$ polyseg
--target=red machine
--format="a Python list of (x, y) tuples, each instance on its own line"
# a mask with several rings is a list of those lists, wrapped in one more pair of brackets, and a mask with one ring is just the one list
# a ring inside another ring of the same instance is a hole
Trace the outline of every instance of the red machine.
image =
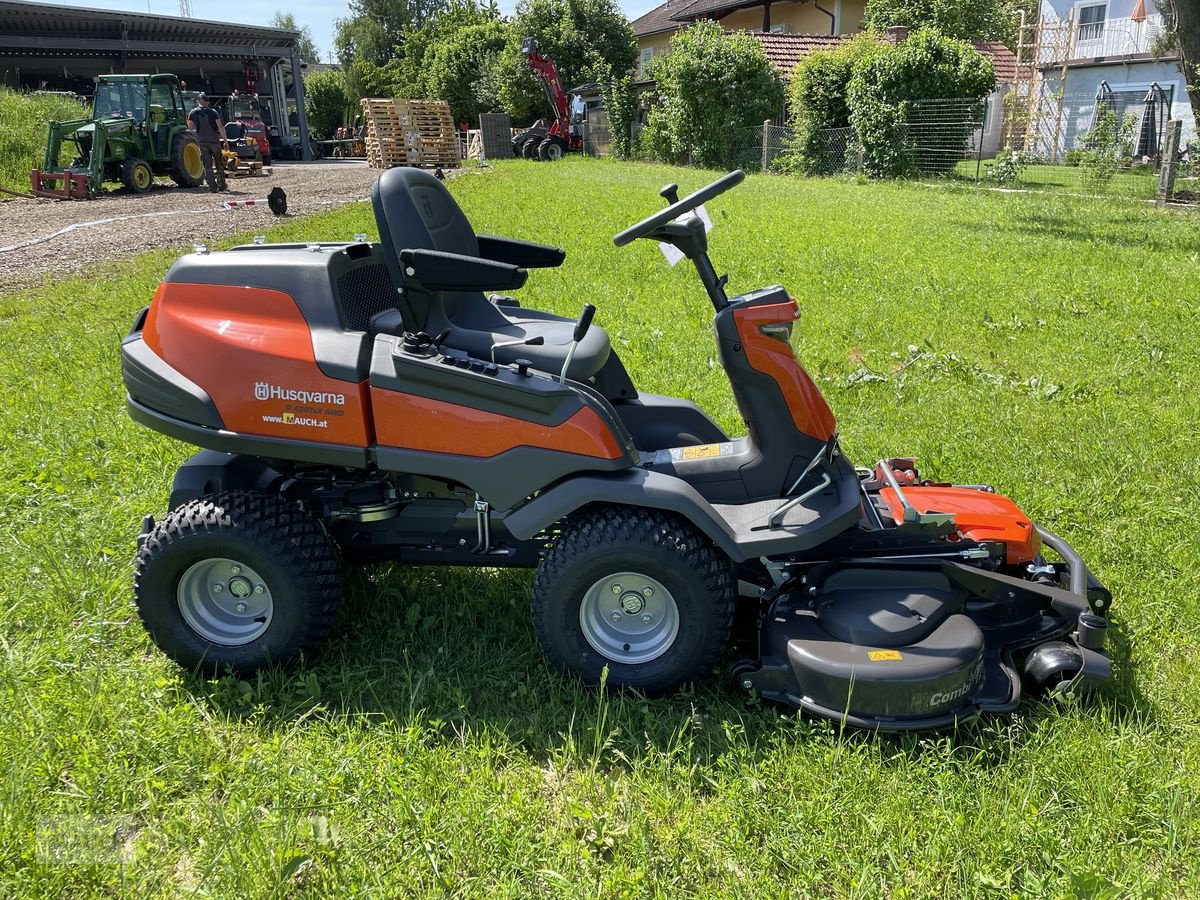
[[(260, 103), (257, 94), (240, 94), (235, 90), (231, 95), (228, 102), (228, 110), (229, 122), (239, 125), (244, 136), (251, 139), (256, 143), (264, 165), (270, 165), (272, 160), (267, 128), (262, 116)], [(257, 81), (251, 81), (248, 76), (247, 84), (253, 84)]]
[(540, 119), (513, 139), (513, 152), (515, 156), (546, 161), (557, 161), (567, 152), (580, 152), (583, 148), (583, 139), (578, 125), (572, 123), (572, 105), (567, 94), (562, 87), (555, 61), (550, 57), (540, 53), (535, 37), (527, 37), (522, 41), (521, 49), (529, 65), (542, 84), (555, 118), (548, 124), (546, 119)]

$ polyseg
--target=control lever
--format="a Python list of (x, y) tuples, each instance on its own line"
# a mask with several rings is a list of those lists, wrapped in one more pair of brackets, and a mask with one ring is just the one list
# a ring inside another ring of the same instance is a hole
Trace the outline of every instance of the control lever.
[(659, 195), (668, 201), (668, 205), (672, 205), (678, 202), (678, 184), (672, 183), (665, 186), (659, 191)]
[(445, 327), (437, 336), (432, 339), (431, 343), (434, 349), (439, 351), (443, 342), (448, 338), (452, 331), (452, 327)]
[(491, 348), (491, 361), (496, 363), (496, 350), (500, 348), (515, 346), (540, 346), (545, 343), (544, 336), (539, 336), (531, 338), (527, 338), (498, 342), (494, 343)]
[(565, 384), (567, 373), (575, 355), (578, 345), (583, 339), (590, 327), (596, 311), (595, 305), (585, 304), (575, 325), (573, 333), (573, 339), (569, 347), (560, 375), (560, 384)]

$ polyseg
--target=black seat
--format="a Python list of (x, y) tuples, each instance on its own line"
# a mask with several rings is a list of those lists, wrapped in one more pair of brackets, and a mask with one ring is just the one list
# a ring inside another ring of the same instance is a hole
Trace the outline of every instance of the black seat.
[[(476, 234), (464, 214), (440, 180), (420, 169), (396, 168), (383, 173), (372, 188), (372, 201), (385, 257), (394, 282), (403, 288), (397, 298), (406, 329), (436, 335), (448, 327), (451, 332), (443, 345), (488, 360), (496, 343), (542, 338), (542, 345), (515, 345), (495, 349), (496, 362), (510, 363), (521, 357), (531, 360), (535, 368), (557, 374), (562, 368), (572, 336), (574, 320), (516, 306), (498, 306), (487, 299), (481, 290), (433, 290), (422, 286), (413, 267), (400, 258), (405, 251), (435, 251), (524, 268), (556, 266), (563, 262), (564, 251), (546, 245)], [(568, 375), (575, 380), (589, 379), (603, 368), (611, 353), (609, 338), (602, 328), (593, 326), (579, 345)], [(461, 260), (464, 270), (471, 260)]]

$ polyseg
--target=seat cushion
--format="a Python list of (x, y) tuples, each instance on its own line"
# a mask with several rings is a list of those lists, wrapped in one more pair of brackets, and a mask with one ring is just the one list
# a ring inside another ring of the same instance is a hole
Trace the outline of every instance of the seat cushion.
[[(496, 307), (480, 295), (460, 303), (452, 316), (447, 319), (444, 326), (452, 329), (444, 346), (464, 351), (475, 357), (491, 359), (493, 345), (500, 342), (543, 337), (542, 345), (516, 345), (496, 349), (495, 360), (499, 363), (511, 363), (522, 358), (530, 360), (536, 369), (555, 375), (560, 373), (572, 339), (575, 321), (545, 312), (517, 307)], [(577, 349), (567, 376), (575, 380), (585, 380), (597, 374), (608, 359), (611, 349), (608, 336), (602, 328), (593, 324)]]

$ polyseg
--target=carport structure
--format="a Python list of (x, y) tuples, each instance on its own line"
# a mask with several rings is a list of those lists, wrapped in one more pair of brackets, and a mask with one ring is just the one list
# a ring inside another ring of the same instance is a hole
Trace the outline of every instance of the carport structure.
[(91, 95), (93, 77), (103, 74), (173, 73), (187, 83), (187, 88), (222, 95), (247, 91), (247, 73), (261, 78), (256, 92), (270, 111), (270, 121), (285, 137), (296, 127), (303, 159), (310, 159), (309, 134), (305, 111), (302, 71), (304, 65), (298, 54), (298, 33), (289, 30), (178, 17), (0, 0), (0, 84), (18, 89), (71, 91)]

